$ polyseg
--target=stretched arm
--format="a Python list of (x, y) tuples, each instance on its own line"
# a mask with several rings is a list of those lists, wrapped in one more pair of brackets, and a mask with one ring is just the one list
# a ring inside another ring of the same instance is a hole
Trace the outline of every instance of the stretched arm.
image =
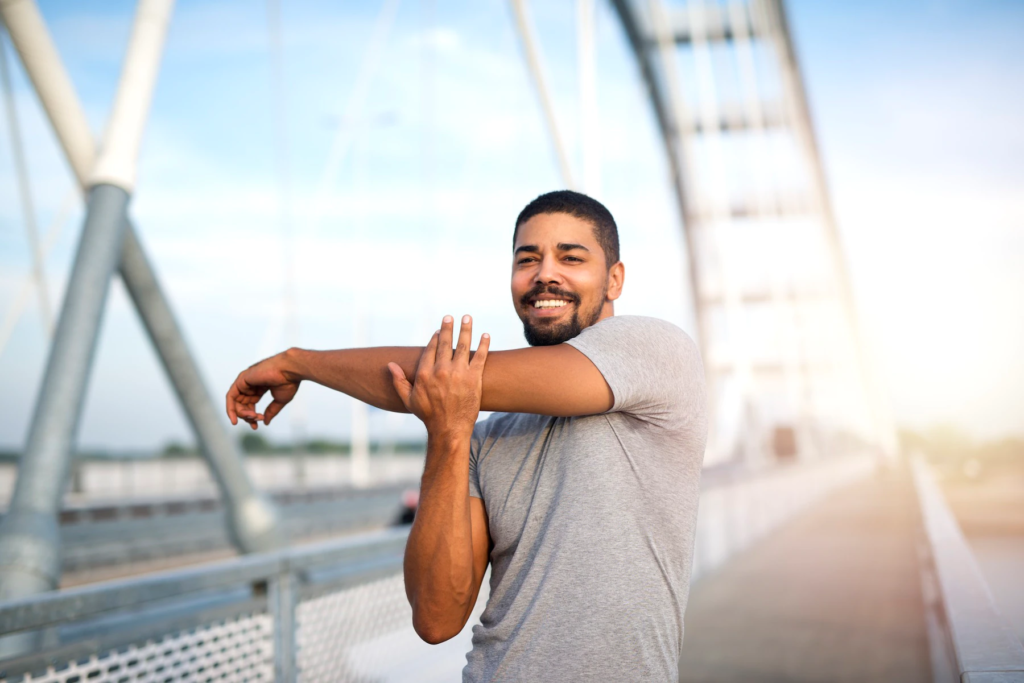
[[(254, 365), (240, 374), (227, 394), (227, 412), (234, 425), (240, 417), (255, 429), (259, 420), (267, 424), (293, 397), (301, 381), (309, 380), (347, 394), (376, 407), (397, 412), (408, 412), (392, 384), (388, 363), (394, 363), (410, 378), (415, 372), (423, 347), (375, 347), (371, 348), (322, 351), (292, 349)], [(605, 412), (613, 406), (613, 394), (600, 372), (586, 356), (567, 344), (545, 347), (534, 347), (490, 353), (483, 374), (482, 410), (531, 413), (555, 416), (576, 416)], [(269, 390), (275, 399), (262, 414), (256, 411), (256, 402)], [(446, 315), (440, 333), (452, 335), (454, 321)]]
[(476, 601), (487, 564), (490, 544), (485, 511), (481, 499), (469, 497), (469, 473), (470, 439), (479, 411), (483, 373), (489, 339), (484, 336), (477, 354), (470, 360), (471, 321), (467, 317), (462, 324), (458, 346), (453, 357), (450, 326), (434, 336), (423, 352), (416, 371), (414, 384), (410, 383), (404, 370), (397, 363), (389, 366), (394, 388), (404, 406), (423, 421), (428, 431), (427, 453), (418, 509), (405, 551), (404, 570), (407, 595), (413, 610), (413, 626), (422, 639), (431, 643), (440, 643), (458, 634), (466, 623)]

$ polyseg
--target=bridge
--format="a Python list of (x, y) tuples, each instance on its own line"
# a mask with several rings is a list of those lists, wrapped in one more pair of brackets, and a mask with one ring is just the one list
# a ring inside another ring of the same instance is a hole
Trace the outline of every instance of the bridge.
[[(653, 123), (684, 248), (675, 270), (693, 309), (690, 325), (705, 362), (712, 413), (680, 677), (684, 681), (781, 680), (1024, 681), (1024, 598), (1015, 577), (1024, 571), (1024, 555), (989, 553), (970, 533), (970, 515), (956, 506), (956, 481), (915, 453), (900, 453), (879, 378), (867, 353), (787, 15), (780, 0), (720, 3), (613, 0), (605, 9), (619, 30)], [(5, 31), (86, 200), (81, 236), (50, 345), (46, 371), (0, 527), (0, 681), (241, 680), (436, 681), (457, 679), (485, 594), (462, 634), (438, 647), (425, 646), (413, 633), (401, 575), (404, 544), (403, 493), (415, 488), (418, 461), (407, 459), (387, 477), (370, 453), (367, 408), (352, 405), (352, 442), (337, 481), (314, 488), (311, 461), (298, 452), (290, 485), (267, 486), (228, 435), (176, 316), (129, 212), (143, 138), (173, 7), (171, 0), (140, 0), (103, 145), (98, 146), (43, 15), (32, 0), (0, 0)], [(111, 281), (119, 275), (197, 440), (208, 474), (209, 491), (150, 493), (134, 500), (70, 501), (67, 490), (75, 438)], [(577, 170), (541, 49), (542, 38), (526, 0), (508, 0), (508, 16), (561, 184), (597, 193), (600, 174), (595, 172), (595, 2), (578, 2), (581, 174)], [(288, 236), (291, 222), (281, 8), (271, 1), (268, 13), (281, 229)], [(23, 291), (38, 294), (41, 311), (50, 305), (5, 53), (0, 51), (23, 212), (34, 247), (34, 274)], [(360, 116), (398, 8), (398, 0), (383, 0), (352, 97), (352, 115)], [(329, 195), (354, 134), (340, 126), (319, 189)], [(287, 257), (281, 325), (298, 327), (293, 258)], [(1009, 511), (1009, 548), (1024, 538), (1024, 528)], [(356, 330), (365, 325), (366, 304), (357, 305)]]

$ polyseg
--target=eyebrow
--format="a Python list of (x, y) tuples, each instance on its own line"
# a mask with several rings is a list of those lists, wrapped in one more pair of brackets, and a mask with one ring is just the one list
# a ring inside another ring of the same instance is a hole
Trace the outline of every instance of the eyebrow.
[[(575, 243), (557, 243), (556, 248), (560, 251), (582, 250), (589, 252), (590, 250), (583, 245)], [(523, 245), (515, 249), (514, 254), (517, 255), (522, 252), (539, 253), (541, 249), (536, 245)]]

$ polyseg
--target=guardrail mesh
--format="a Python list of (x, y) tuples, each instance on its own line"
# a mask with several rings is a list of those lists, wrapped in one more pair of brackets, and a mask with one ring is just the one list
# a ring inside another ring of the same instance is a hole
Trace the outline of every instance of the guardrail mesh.
[[(28, 674), (11, 680), (39, 683), (126, 683), (130, 681), (191, 682), (232, 681), (273, 681), (272, 618), (267, 612), (238, 617), (184, 631), (162, 638), (95, 655), (83, 661), (70, 661), (63, 667), (53, 667), (37, 675)], [(8, 679), (2, 678), (0, 683), (7, 683)]]
[[(0, 683), (19, 681), (37, 683), (123, 683), (139, 681), (158, 681), (162, 683), (224, 681), (274, 681), (274, 627), (272, 614), (262, 612), (225, 620), (176, 633), (160, 639), (126, 645), (121, 648), (22, 677), (0, 678)], [(364, 584), (318, 595), (301, 601), (296, 608), (298, 678), (304, 683), (366, 683), (377, 679), (376, 673), (387, 669), (387, 648), (376, 647), (374, 641), (409, 628), (413, 617), (405, 593), (403, 576), (397, 574)]]
[(366, 647), (370, 642), (388, 634), (410, 628), (413, 614), (406, 598), (403, 577), (399, 574), (350, 589), (326, 594), (300, 603), (297, 608), (298, 631), (297, 636), (299, 679), (304, 683), (361, 683), (374, 679), (372, 673), (386, 668), (386, 652), (380, 648)]

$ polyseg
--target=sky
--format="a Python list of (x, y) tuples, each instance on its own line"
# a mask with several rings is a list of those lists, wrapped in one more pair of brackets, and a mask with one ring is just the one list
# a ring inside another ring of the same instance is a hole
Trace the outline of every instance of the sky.
[[(562, 185), (506, 3), (415, 0), (353, 3), (289, 2), (282, 9), (283, 88), (273, 84), (265, 3), (178, 1), (142, 151), (131, 213), (213, 396), (220, 397), (241, 368), (290, 344), (314, 348), (423, 343), (442, 315), (470, 312), (498, 349), (522, 346), (521, 328), (509, 304), (507, 263), (513, 217), (532, 196)], [(949, 423), (980, 439), (1024, 432), (1024, 129), (1024, 5), (1010, 2), (897, 2), (828, 3), (790, 0), (788, 10), (862, 322), (898, 425), (916, 429)], [(628, 284), (616, 312), (660, 316), (694, 332), (684, 270), (684, 245), (657, 130), (634, 62), (610, 7), (597, 3), (600, 191), (620, 226)], [(172, 441), (191, 442), (189, 431), (120, 283), (113, 283), (78, 436), (83, 448), (152, 449)], [(130, 1), (39, 3), (95, 131), (100, 135), (114, 93), (134, 8)], [(58, 146), (13, 54), (8, 48), (38, 224), (55, 236), (45, 264), (53, 308), (58, 307), (84, 214)], [(49, 339), (34, 296), (0, 355), (0, 449), (21, 448), (45, 367)], [(574, 1), (530, 3), (555, 104), (577, 174), (581, 163)], [(6, 133), (0, 136), (0, 318), (12, 307), (32, 266)], [(309, 436), (345, 438), (352, 413), (349, 399), (311, 385), (268, 437), (287, 440), (298, 426)], [(374, 413), (371, 430), (415, 433), (415, 420)], [(284, 310), (289, 254), (294, 268), (294, 324)], [(283, 129), (287, 183), (274, 155)], [(275, 127), (275, 103), (282, 102), (286, 126)], [(372, 36), (384, 35), (375, 54)]]

